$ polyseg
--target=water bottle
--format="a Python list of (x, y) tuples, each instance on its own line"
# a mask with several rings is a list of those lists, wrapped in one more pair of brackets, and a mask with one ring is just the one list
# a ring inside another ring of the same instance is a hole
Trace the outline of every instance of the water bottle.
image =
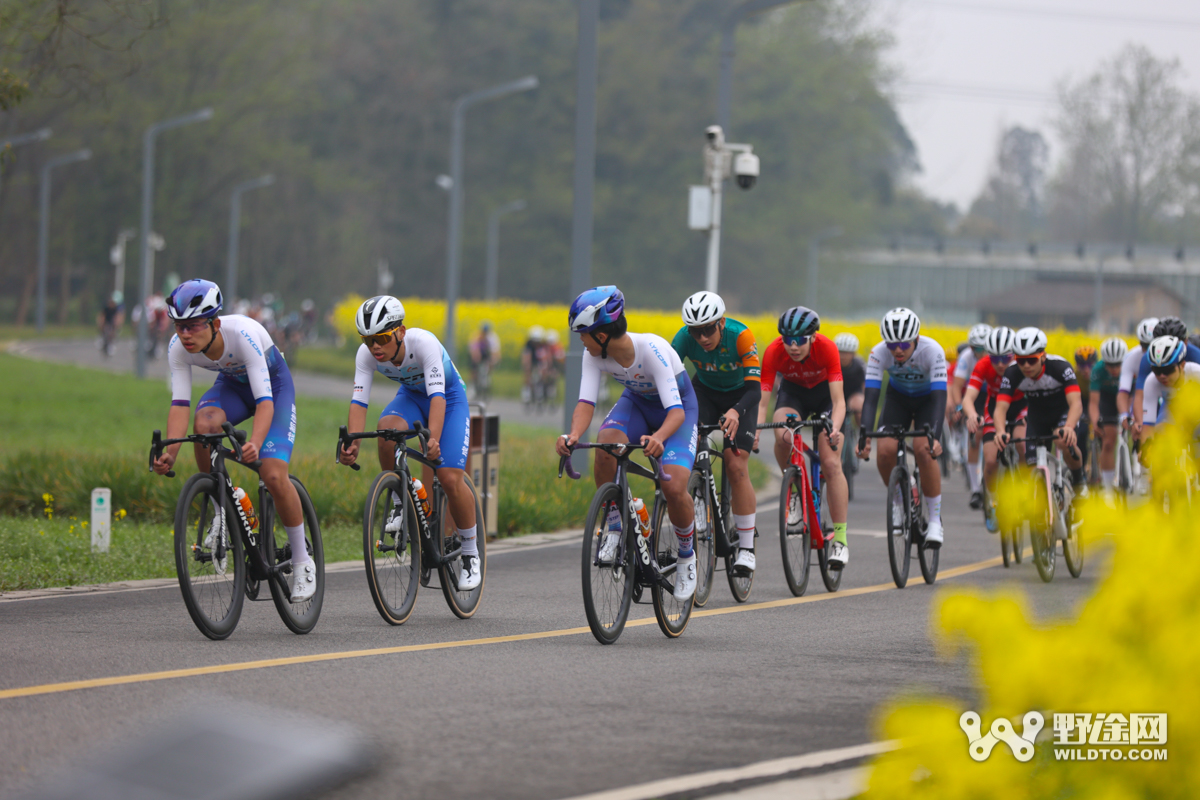
[(420, 502), (425, 515), (427, 517), (431, 516), (431, 507), (425, 487), (420, 480), (413, 479), (413, 487)]
[(651, 532), (650, 525), (649, 514), (642, 499), (635, 497), (632, 504), (632, 508), (639, 522), (639, 526), (643, 537), (649, 537)]
[(233, 493), (233, 497), (240, 505), (251, 530), (256, 530), (258, 526), (258, 519), (248, 494), (240, 487), (236, 487)]

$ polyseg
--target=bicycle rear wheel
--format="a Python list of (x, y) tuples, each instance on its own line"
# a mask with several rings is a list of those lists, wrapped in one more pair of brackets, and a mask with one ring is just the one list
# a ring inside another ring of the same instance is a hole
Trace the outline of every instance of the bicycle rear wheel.
[(632, 599), (634, 577), (631, 573), (628, 548), (629, 537), (622, 531), (624, 547), (620, 547), (612, 564), (598, 564), (598, 556), (607, 532), (606, 518), (609, 507), (614, 504), (619, 510), (623, 501), (619, 486), (609, 482), (599, 488), (593, 498), (586, 519), (583, 537), (582, 560), (582, 584), (584, 607), (589, 626), (595, 638), (602, 644), (612, 644), (619, 638), (628, 616)]
[[(462, 558), (456, 558), (441, 564), (438, 569), (441, 586), (446, 601), (453, 613), (461, 619), (470, 618), (477, 611), (486, 581), (486, 525), (477, 492), (469, 475), (464, 474), (463, 480), (474, 501), (477, 534), (476, 538), (481, 575), (481, 582), (475, 589), (468, 591), (458, 589), (458, 581)], [(437, 544), (439, 558), (461, 546), (461, 541), (450, 515), (446, 496), (442, 492), (439, 508), (435, 510), (436, 526), (430, 524), (434, 531), (434, 540)], [(436, 533), (440, 528), (441, 536)]]
[(789, 466), (783, 477), (779, 505), (779, 528), (784, 571), (789, 589), (795, 597), (799, 597), (805, 594), (809, 578), (811, 555), (810, 531), (805, 523), (806, 515), (801, 505), (796, 513), (789, 514), (794, 497), (798, 500), (803, 497), (802, 481), (798, 469), (794, 466)]
[(898, 588), (904, 588), (907, 582), (910, 564), (911, 522), (907, 495), (908, 489), (908, 474), (902, 467), (898, 466), (893, 469), (889, 478), (886, 508), (887, 535), (890, 566), (894, 581)]
[(709, 496), (708, 485), (703, 474), (698, 470), (693, 470), (689, 478), (688, 489), (695, 511), (695, 524), (694, 545), (697, 561), (697, 584), (694, 600), (695, 607), (703, 607), (707, 602), (711, 593), (716, 561), (715, 544), (715, 535), (716, 515), (712, 500)]
[[(303, 484), (294, 476), (289, 476), (301, 502), (307, 550), (316, 567), (316, 591), (312, 597), (300, 603), (292, 604), (290, 600), (292, 571), (290, 567), (268, 581), (273, 601), (283, 622), (295, 634), (306, 634), (316, 626), (323, 605), (324, 585), (324, 558), (323, 545), (318, 520), (310, 498)], [(286, 531), (282, 524), (276, 524), (277, 511), (270, 495), (264, 492), (266, 498), (260, 528), (267, 564), (273, 566), (291, 560), (293, 556)]]
[(195, 473), (185, 484), (177, 504), (174, 527), (175, 560), (181, 592), (189, 614), (199, 630), (210, 639), (224, 640), (236, 629), (245, 598), (246, 565), (240, 533), (233, 526), (233, 512), (228, 506), (221, 508), (218, 503), (218, 479), (207, 473)]
[(689, 621), (695, 595), (682, 602), (678, 601), (673, 594), (678, 558), (678, 539), (666, 513), (666, 502), (657, 502), (652, 521), (650, 546), (666, 584), (661, 579), (653, 584), (651, 594), (653, 607), (659, 627), (668, 638), (676, 638), (681, 635)]
[(840, 568), (835, 568), (832, 564), (831, 557), (834, 544), (834, 540), (830, 533), (833, 525), (829, 520), (829, 491), (827, 483), (822, 482), (821, 491), (821, 504), (820, 517), (816, 522), (816, 527), (821, 531), (821, 535), (824, 540), (824, 547), (818, 551), (818, 562), (824, 584), (828, 592), (836, 592), (840, 587), (844, 570)]

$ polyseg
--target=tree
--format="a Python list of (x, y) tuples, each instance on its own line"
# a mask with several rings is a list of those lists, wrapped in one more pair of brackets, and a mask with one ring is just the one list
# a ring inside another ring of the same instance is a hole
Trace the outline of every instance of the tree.
[(959, 230), (960, 235), (982, 238), (1033, 239), (1041, 231), (1049, 150), (1045, 139), (1040, 132), (1013, 125), (1003, 133), (998, 144), (996, 157), (983, 191), (974, 201)]

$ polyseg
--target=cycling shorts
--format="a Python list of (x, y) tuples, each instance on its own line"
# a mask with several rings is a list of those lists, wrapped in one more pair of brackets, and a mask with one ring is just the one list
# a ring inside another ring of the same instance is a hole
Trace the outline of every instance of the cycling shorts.
[[(613, 429), (620, 431), (630, 443), (639, 443), (642, 436), (651, 435), (663, 425), (669, 410), (662, 407), (659, 397), (649, 398), (625, 389), (602, 423), (600, 430)], [(664, 443), (664, 452), (661, 460), (663, 465), (677, 465), (689, 470), (694, 466), (698, 437), (697, 425), (699, 413), (696, 394), (685, 371), (677, 376), (685, 419), (683, 423)]]
[[(698, 423), (706, 425), (717, 424), (721, 416), (741, 401), (747, 390), (744, 384), (737, 389), (725, 392), (714, 390), (697, 381), (693, 386), (698, 407)], [(757, 425), (757, 409), (751, 409), (749, 412), (741, 415), (734, 444), (739, 450), (752, 451)]]
[[(470, 414), (467, 396), (458, 383), (447, 395), (444, 420), (439, 442), (441, 461), (437, 468), (465, 469), (470, 446)], [(415, 421), (428, 427), (431, 398), (419, 389), (412, 389), (402, 385), (393, 399), (382, 411), (380, 418), (391, 415), (400, 417), (411, 427)]]
[[(275, 374), (270, 377), (274, 409), (271, 424), (260, 451), (260, 459), (275, 458), (289, 463), (295, 439), (296, 423), (295, 389), (286, 362), (280, 357)], [(237, 381), (219, 372), (214, 384), (201, 398), (197, 406), (197, 412), (208, 407), (214, 407), (223, 411), (227, 420), (235, 426), (254, 416), (257, 406), (250, 384)]]
[(890, 387), (886, 390), (884, 405), (878, 423), (880, 429), (898, 427), (907, 430), (917, 430), (927, 426), (931, 430), (936, 429), (935, 410), (935, 402), (932, 394), (917, 396), (906, 395), (894, 390)]
[[(1007, 427), (1011, 430), (1024, 425), (1028, 410), (1022, 402), (1018, 408), (1017, 404), (1010, 406), (1007, 423)], [(983, 425), (980, 430), (981, 434), (981, 441), (985, 443), (993, 441), (995, 437), (995, 422), (990, 412), (985, 416)], [(1013, 414), (1013, 410), (1017, 410), (1014, 418)]]
[(1117, 404), (1117, 392), (1105, 392), (1101, 391), (1099, 397), (1099, 412), (1100, 418), (1098, 422), (1099, 426), (1108, 425), (1114, 425), (1118, 423), (1120, 414)]
[(776, 393), (776, 404), (775, 408), (777, 412), (781, 409), (794, 409), (800, 418), (805, 419), (825, 413), (832, 414), (832, 403), (828, 381), (823, 381), (810, 389), (783, 379)]

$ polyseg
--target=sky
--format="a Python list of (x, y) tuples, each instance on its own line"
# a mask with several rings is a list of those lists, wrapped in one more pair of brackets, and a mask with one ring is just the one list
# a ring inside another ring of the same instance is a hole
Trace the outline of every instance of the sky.
[(917, 186), (938, 200), (953, 201), (964, 212), (983, 186), (1001, 131), (1014, 124), (1040, 129), (1050, 143), (1052, 168), (1059, 153), (1053, 130), (1055, 88), (1064, 77), (1076, 81), (1090, 75), (1129, 43), (1142, 44), (1158, 58), (1178, 58), (1183, 67), (1185, 90), (1200, 95), (1200, 1), (1187, 0), (878, 0), (875, 12), (897, 39), (891, 58), (900, 76), (895, 88), (902, 118), (917, 145), (923, 171), (916, 179)]

